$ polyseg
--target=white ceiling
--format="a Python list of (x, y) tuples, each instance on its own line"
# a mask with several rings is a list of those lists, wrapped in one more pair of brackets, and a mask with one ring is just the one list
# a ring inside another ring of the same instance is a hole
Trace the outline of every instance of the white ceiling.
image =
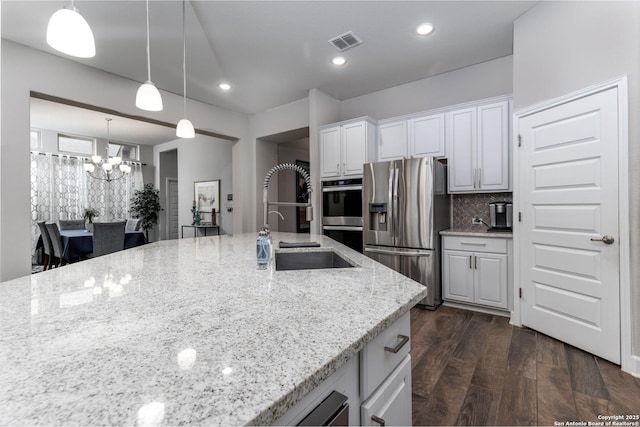
[[(317, 88), (337, 99), (343, 100), (511, 54), (513, 21), (536, 3), (531, 1), (210, 1), (187, 1), (187, 94), (190, 98), (238, 112), (251, 114), (304, 98), (310, 88)], [(74, 3), (93, 29), (97, 53), (93, 59), (71, 58), (52, 49), (45, 42), (46, 26), (51, 14), (71, 1), (1, 1), (1, 33), (4, 38), (140, 82), (146, 81), (145, 1), (79, 0)], [(179, 0), (150, 1), (151, 77), (157, 87), (182, 95), (182, 4)], [(327, 40), (350, 30), (364, 40), (363, 44), (344, 53), (349, 63), (338, 69), (328, 61), (338, 52)], [(415, 27), (421, 22), (433, 22), (437, 28), (429, 38), (415, 35)], [(232, 90), (224, 93), (216, 87), (221, 80), (233, 84)]]

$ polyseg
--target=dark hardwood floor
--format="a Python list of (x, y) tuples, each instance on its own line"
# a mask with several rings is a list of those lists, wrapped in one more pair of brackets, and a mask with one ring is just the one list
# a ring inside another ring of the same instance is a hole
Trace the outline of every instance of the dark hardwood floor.
[[(417, 308), (411, 310), (413, 417), (413, 425), (461, 425), (468, 426), (503, 425), (520, 426), (575, 422), (599, 422), (598, 415), (640, 415), (640, 380), (621, 371), (619, 366), (534, 331), (509, 325), (508, 318), (442, 306), (433, 312)], [(624, 419), (618, 421), (640, 422)]]

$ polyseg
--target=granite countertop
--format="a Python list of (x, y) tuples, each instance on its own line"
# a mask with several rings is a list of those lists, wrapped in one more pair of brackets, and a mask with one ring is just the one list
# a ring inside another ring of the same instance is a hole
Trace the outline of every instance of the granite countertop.
[[(274, 241), (300, 242), (312, 240), (321, 243), (323, 251), (332, 248), (359, 266), (346, 269), (290, 271), (256, 270), (255, 233), (232, 236), (214, 236), (158, 242), (6, 282), (0, 283), (0, 425), (134, 425), (138, 424), (191, 425), (269, 425), (426, 295), (425, 287), (322, 235), (274, 233)], [(311, 249), (304, 248), (281, 250), (294, 253)]]
[(512, 239), (513, 237), (512, 232), (502, 232), (488, 231), (487, 226), (483, 225), (473, 225), (468, 227), (452, 228), (440, 231), (440, 235), (465, 236), (482, 237), (495, 238), (499, 238)]

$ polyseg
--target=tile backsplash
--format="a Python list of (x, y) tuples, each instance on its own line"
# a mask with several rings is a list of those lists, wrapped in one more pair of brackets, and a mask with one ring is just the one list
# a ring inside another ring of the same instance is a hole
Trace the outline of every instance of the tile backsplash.
[(471, 221), (473, 217), (481, 217), (486, 223), (490, 223), (489, 208), (489, 203), (500, 201), (512, 202), (512, 193), (477, 193), (473, 194), (452, 194), (452, 228), (470, 229), (474, 227), (484, 227), (482, 226), (472, 226)]

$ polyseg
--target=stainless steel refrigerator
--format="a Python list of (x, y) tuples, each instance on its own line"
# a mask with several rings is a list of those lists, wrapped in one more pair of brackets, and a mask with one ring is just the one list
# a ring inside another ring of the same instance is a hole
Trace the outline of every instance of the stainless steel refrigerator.
[(442, 301), (440, 266), (440, 240), (439, 231), (450, 227), (450, 198), (446, 191), (446, 160), (426, 157), (365, 164), (363, 179), (363, 238), (364, 254), (428, 287), (428, 295), (419, 303), (427, 308), (435, 309)]

